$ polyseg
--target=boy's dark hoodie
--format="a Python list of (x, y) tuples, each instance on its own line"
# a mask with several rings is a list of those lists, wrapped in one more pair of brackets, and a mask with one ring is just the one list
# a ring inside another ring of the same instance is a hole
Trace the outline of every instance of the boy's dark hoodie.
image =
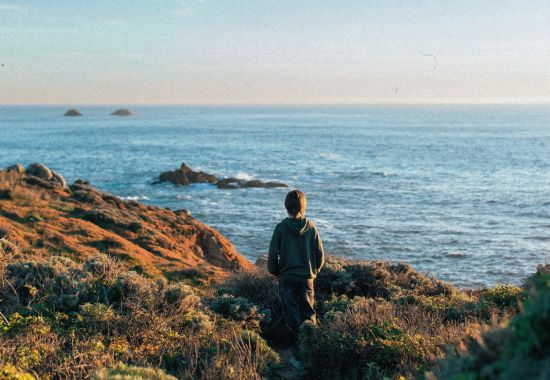
[(271, 274), (278, 276), (282, 279), (314, 279), (324, 263), (324, 253), (321, 239), (313, 223), (306, 218), (292, 219), (294, 218), (286, 218), (276, 226), (270, 243), (268, 261), (268, 269)]

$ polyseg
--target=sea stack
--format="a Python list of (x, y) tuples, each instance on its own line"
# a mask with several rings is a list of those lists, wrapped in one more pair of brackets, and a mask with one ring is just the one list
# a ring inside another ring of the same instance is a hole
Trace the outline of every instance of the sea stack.
[(82, 116), (82, 115), (77, 109), (73, 108), (72, 108), (65, 112), (64, 116)]
[(133, 113), (127, 109), (119, 109), (115, 111), (110, 115), (117, 116), (129, 116), (133, 115)]

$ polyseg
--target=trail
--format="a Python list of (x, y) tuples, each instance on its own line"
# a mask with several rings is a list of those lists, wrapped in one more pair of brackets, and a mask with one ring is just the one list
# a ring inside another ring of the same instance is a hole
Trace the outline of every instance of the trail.
[(298, 375), (298, 368), (299, 363), (296, 359), (291, 349), (289, 348), (284, 348), (272, 348), (280, 355), (280, 363), (277, 367), (274, 372), (274, 379), (281, 379), (288, 380), (297, 379)]

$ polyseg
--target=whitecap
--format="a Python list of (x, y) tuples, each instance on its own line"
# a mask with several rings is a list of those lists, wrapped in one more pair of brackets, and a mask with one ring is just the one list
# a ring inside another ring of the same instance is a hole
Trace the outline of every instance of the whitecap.
[(126, 196), (120, 197), (120, 199), (130, 201), (151, 200), (150, 199), (150, 198), (144, 195), (140, 196)]
[(328, 160), (336, 161), (340, 161), (344, 160), (344, 156), (343, 156), (340, 154), (332, 152), (322, 152), (318, 154), (320, 155), (319, 156)]
[(246, 180), (248, 181), (253, 179), (254, 178), (253, 176), (243, 172), (238, 172), (235, 176), (237, 179)]

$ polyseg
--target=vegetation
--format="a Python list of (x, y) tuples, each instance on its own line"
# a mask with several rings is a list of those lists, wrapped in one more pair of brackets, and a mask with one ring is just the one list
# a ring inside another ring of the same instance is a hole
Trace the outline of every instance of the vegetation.
[(455, 379), (550, 379), (550, 265), (539, 267), (538, 272), (526, 281), (525, 288), (529, 295), (529, 299), (522, 305), (522, 311), (509, 321), (497, 329), (489, 330), (477, 339), (469, 341), (467, 347), (459, 347), (449, 354), (445, 359), (440, 361), (430, 376), (434, 378)]
[[(143, 276), (124, 267), (125, 263), (100, 254), (77, 261), (58, 255), (30, 260), (28, 255), (20, 255), (17, 246), (5, 239), (0, 239), (0, 376), (9, 379), (54, 378), (134, 379), (230, 379), (279, 378), (277, 350), (288, 346), (275, 278), (260, 270), (239, 271), (217, 285), (196, 285)], [(319, 325), (305, 324), (301, 329), (298, 343), (293, 349), (300, 366), (293, 374), (296, 378), (311, 379), (453, 378), (458, 379), (545, 378), (549, 374), (550, 266), (543, 267), (521, 287), (500, 285), (489, 289), (462, 291), (431, 277), (419, 273), (404, 263), (373, 262), (330, 259), (316, 282), (316, 297)]]
[[(466, 292), (415, 271), (408, 265), (401, 263), (354, 261), (330, 259), (316, 281), (316, 297), (319, 325), (306, 324), (302, 327), (296, 352), (302, 366), (298, 376), (305, 379), (325, 378), (338, 379), (367, 379), (408, 377), (422, 377), (436, 359), (442, 357), (447, 349), (474, 338), (483, 325), (495, 326), (518, 312), (528, 292), (518, 287), (501, 285), (493, 288)], [(289, 344), (283, 338), (285, 334), (281, 308), (278, 301), (276, 280), (263, 271), (237, 273), (217, 288), (217, 297), (214, 302), (224, 300), (224, 313), (245, 324), (260, 325), (260, 334), (276, 347)]]
[[(2, 319), (0, 323), (0, 369), (14, 378), (36, 374), (43, 378), (82, 378), (91, 376), (99, 368), (108, 368), (94, 375), (98, 378), (150, 378), (167, 379), (169, 376), (155, 370), (120, 367), (119, 362), (134, 366), (159, 368), (179, 378), (227, 379), (258, 378), (267, 375), (270, 369), (278, 360), (278, 356), (257, 333), (231, 318), (225, 318), (204, 306), (197, 290), (188, 285), (146, 278), (134, 272), (124, 270), (121, 264), (105, 255), (97, 255), (80, 263), (61, 256), (53, 256), (47, 261), (19, 261), (6, 249), (2, 249), (0, 260), (3, 264), (0, 292)], [(14, 248), (6, 240), (2, 240), (2, 246)]]

